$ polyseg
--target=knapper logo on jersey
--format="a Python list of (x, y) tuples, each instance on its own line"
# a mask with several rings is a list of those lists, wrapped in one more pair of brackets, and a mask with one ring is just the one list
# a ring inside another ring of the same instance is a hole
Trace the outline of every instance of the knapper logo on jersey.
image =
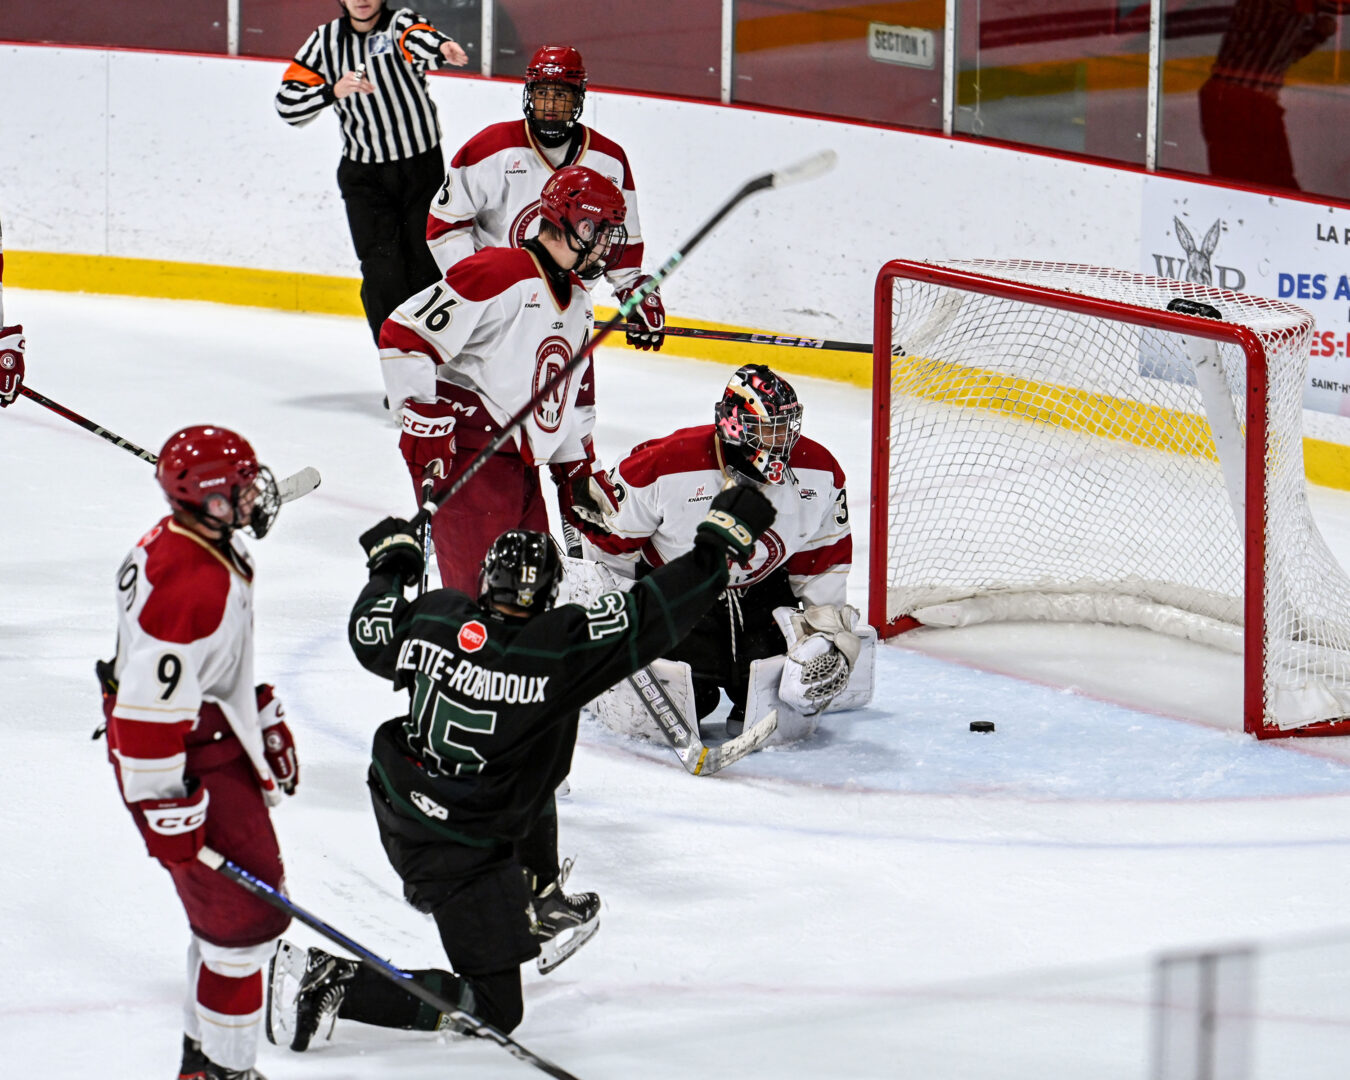
[(519, 248), (524, 240), (538, 231), (537, 222), (541, 214), (541, 203), (536, 201), (519, 212), (508, 233), (511, 246)]
[(522, 159), (514, 159), (505, 171), (505, 175), (524, 175), (527, 171), (523, 166)]
[(487, 641), (487, 633), (484, 625), (476, 619), (465, 624), (460, 628), (457, 638), (457, 642), (461, 650), (465, 652), (475, 652), (480, 650)]
[(535, 290), (531, 295), (524, 307), (528, 309), (536, 309), (540, 307), (539, 298), (539, 293)]
[(710, 501), (714, 496), (707, 492), (706, 484), (700, 484), (695, 492), (686, 502), (693, 503), (705, 501)]
[[(538, 394), (551, 380), (560, 375), (572, 357), (571, 346), (564, 338), (552, 336), (542, 342), (538, 351), (532, 386), (532, 396)], [(572, 375), (570, 371), (554, 390), (539, 402), (534, 411), (536, 425), (544, 432), (551, 433), (558, 431), (561, 425)]]

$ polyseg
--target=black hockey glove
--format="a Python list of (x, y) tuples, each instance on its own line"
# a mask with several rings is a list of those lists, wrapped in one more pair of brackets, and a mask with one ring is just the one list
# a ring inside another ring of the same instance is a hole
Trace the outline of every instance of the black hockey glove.
[(716, 544), (739, 563), (746, 564), (753, 553), (757, 538), (771, 526), (777, 514), (770, 501), (754, 487), (733, 484), (723, 489), (713, 500), (709, 512), (696, 528), (696, 540), (707, 540)]
[(393, 575), (405, 585), (414, 584), (421, 576), (424, 566), (424, 557), (421, 543), (409, 521), (393, 517), (388, 517), (362, 534), (359, 541), (367, 556), (367, 567), (372, 576), (378, 573)]

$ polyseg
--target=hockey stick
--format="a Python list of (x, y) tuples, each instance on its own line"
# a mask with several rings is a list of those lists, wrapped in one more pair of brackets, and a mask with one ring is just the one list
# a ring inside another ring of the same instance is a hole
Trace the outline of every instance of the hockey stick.
[[(711, 330), (666, 324), (662, 332), (667, 335), (750, 344), (865, 353), (873, 353), (873, 345), (866, 343), (841, 341), (786, 335)], [(647, 333), (648, 329), (640, 324), (626, 323), (617, 329), (624, 331)]]
[(645, 666), (627, 680), (637, 692), (649, 714), (668, 741), (687, 771), (693, 775), (712, 775), (761, 746), (776, 730), (778, 721), (776, 708), (770, 711), (740, 735), (714, 747), (707, 746), (670, 699), (660, 681), (650, 666)]
[[(159, 460), (157, 455), (133, 443), (32, 389), (26, 385), (22, 385), (19, 392), (38, 404), (119, 447), (124, 449), (152, 465), (156, 465)], [(306, 467), (276, 482), (281, 503), (290, 502), (310, 493), (320, 485), (321, 478), (316, 468)]]
[(558, 1080), (579, 1080), (573, 1074), (535, 1054), (502, 1032), (453, 1004), (422, 985), (413, 976), (373, 953), (289, 899), (286, 895), (210, 848), (203, 847), (197, 857), (202, 863), (233, 881), (259, 899), (296, 919), (359, 958), (371, 968), (417, 999), (437, 1010), (477, 1036), (493, 1041), (519, 1060), (535, 1067)]
[[(423, 569), (418, 589), (418, 596), (425, 594), (429, 585), (429, 566), (432, 550), (431, 524), (429, 517), (422, 525), (419, 531), (419, 538), (423, 559)], [(430, 499), (436, 479), (444, 477), (445, 473), (444, 461), (440, 458), (435, 458), (427, 464), (423, 471), (421, 483), (421, 492), (422, 502), (425, 503)]]
[(834, 150), (824, 150), (783, 169), (763, 174), (748, 181), (720, 207), (692, 236), (637, 288), (632, 291), (612, 318), (597, 328), (586, 345), (559, 370), (504, 424), (499, 432), (480, 450), (453, 484), (424, 503), (411, 524), (416, 528), (464, 487), (494, 453), (504, 445), (538, 405), (555, 393), (592, 354), (602, 341), (611, 333), (625, 324), (629, 315), (678, 268), (704, 238), (743, 200), (761, 190), (786, 186), (820, 176), (831, 169), (838, 158)]
[[(756, 749), (772, 735), (777, 726), (777, 709), (772, 710), (740, 735), (715, 747), (707, 746), (692, 725), (670, 698), (651, 665), (645, 665), (626, 680), (637, 693), (645, 708), (687, 771), (694, 775), (711, 775)], [(580, 533), (564, 520), (563, 532), (569, 547), (569, 557), (580, 558)], [(609, 567), (596, 563), (596, 570), (605, 585), (617, 586)], [(571, 547), (575, 543), (577, 555), (572, 555)]]

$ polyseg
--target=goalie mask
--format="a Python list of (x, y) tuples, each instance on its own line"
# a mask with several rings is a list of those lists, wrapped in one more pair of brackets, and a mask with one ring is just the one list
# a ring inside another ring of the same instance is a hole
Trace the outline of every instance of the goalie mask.
[(569, 46), (544, 46), (536, 51), (525, 71), (525, 83), (523, 93), (523, 110), (532, 134), (547, 146), (558, 146), (569, 137), (582, 112), (587, 84), (587, 73), (579, 50)]
[(764, 365), (746, 365), (735, 371), (715, 409), (715, 428), (728, 464), (757, 482), (776, 484), (796, 480), (789, 463), (793, 448), (800, 436), (802, 408), (791, 385)]
[[(622, 255), (627, 242), (625, 201), (622, 192), (607, 178), (587, 167), (574, 165), (559, 169), (545, 183), (540, 193), (541, 216), (562, 234), (570, 250), (579, 256), (574, 270), (583, 278), (590, 279), (615, 266)], [(593, 252), (596, 258), (588, 265), (583, 265)]]
[(493, 543), (482, 563), (479, 580), (479, 601), (483, 604), (499, 604), (519, 609), (530, 616), (552, 609), (563, 575), (563, 565), (558, 546), (549, 534), (534, 531), (512, 530), (500, 535)]
[(220, 427), (197, 425), (180, 430), (168, 439), (158, 457), (156, 477), (173, 510), (186, 513), (208, 527), (221, 530), (226, 537), (236, 529), (243, 528), (256, 538), (262, 538), (269, 530), (280, 507), (280, 496), (271, 470), (260, 464), (250, 443), (237, 433)]

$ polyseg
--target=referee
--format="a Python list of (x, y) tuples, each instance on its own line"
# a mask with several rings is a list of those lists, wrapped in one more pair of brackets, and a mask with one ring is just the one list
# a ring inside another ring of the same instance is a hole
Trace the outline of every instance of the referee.
[(363, 279), (361, 298), (376, 343), (384, 319), (404, 300), (436, 281), (441, 276), (425, 242), (430, 201), (445, 177), (436, 109), (428, 90), (425, 70), (447, 63), (462, 67), (468, 60), (462, 47), (409, 8), (387, 9), (383, 0), (339, 0), (345, 15), (314, 30), (285, 72), (275, 101), (278, 112), (290, 125), (304, 125), (330, 104), (336, 106), (343, 138), (343, 156), (336, 173)]

